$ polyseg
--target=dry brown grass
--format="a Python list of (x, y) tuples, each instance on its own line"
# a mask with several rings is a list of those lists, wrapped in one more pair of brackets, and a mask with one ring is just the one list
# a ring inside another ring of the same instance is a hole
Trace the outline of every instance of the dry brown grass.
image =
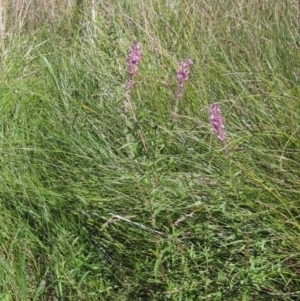
[[(113, 7), (117, 8), (117, 12), (122, 13), (122, 5), (119, 1), (111, 0), (103, 0), (99, 1), (93, 0), (0, 0), (0, 38), (13, 31), (22, 29), (31, 30), (35, 30), (44, 25), (52, 26), (58, 24), (62, 21), (71, 26), (78, 21), (78, 17), (87, 15), (94, 24), (101, 18), (105, 19), (105, 25), (109, 23), (110, 15)], [(201, 23), (207, 24), (207, 18), (210, 24), (224, 17), (224, 11), (233, 18), (241, 19), (245, 16), (256, 19), (257, 15), (261, 13), (268, 16), (267, 11), (272, 11), (283, 16), (290, 10), (298, 10), (298, 22), (300, 25), (300, 0), (286, 1), (256, 0), (247, 0), (231, 1), (230, 5), (226, 2), (224, 3), (214, 0), (201, 0), (188, 2), (175, 0), (165, 3), (157, 1), (152, 2), (141, 0), (137, 6), (133, 5), (133, 9), (141, 12), (143, 7), (154, 8), (145, 10), (147, 14), (158, 13), (164, 9), (174, 10), (178, 5), (190, 16), (191, 10), (201, 14)], [(151, 21), (153, 16), (149, 15), (147, 16), (142, 16), (146, 28), (151, 25), (146, 23)], [(126, 5), (132, 6), (129, 1)]]
[(63, 0), (65, 1), (57, 0), (0, 0), (0, 35), (3, 36), (15, 30), (27, 29), (31, 30), (35, 30), (44, 25), (53, 25), (57, 24), (63, 20), (69, 23), (71, 23), (73, 19), (76, 5), (82, 7), (83, 5), (89, 9), (93, 17), (95, 17), (95, 7), (93, 0)]
[(80, 20), (90, 20), (89, 24), (92, 25), (92, 32), (96, 34), (96, 23), (102, 20), (105, 27), (109, 26), (110, 20), (110, 16), (111, 0), (104, 0), (100, 1), (92, 0), (0, 0), (0, 38), (5, 36), (13, 32), (24, 30), (28, 32), (33, 32), (42, 27), (46, 27), (49, 31), (59, 25), (63, 24), (64, 28), (68, 28), (72, 31), (79, 23)]

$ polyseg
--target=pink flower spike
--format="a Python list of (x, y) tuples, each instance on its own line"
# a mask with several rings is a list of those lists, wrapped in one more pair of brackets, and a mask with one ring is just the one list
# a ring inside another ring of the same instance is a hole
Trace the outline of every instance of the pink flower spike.
[(219, 104), (215, 103), (211, 105), (210, 105), (209, 109), (210, 117), (210, 124), (212, 125), (214, 132), (219, 140), (225, 145), (226, 143), (226, 139), (227, 135), (225, 129), (225, 127), (223, 121), (221, 110)]
[[(128, 55), (126, 59), (126, 65), (128, 76), (128, 80), (123, 86), (125, 89), (125, 106), (126, 112), (130, 111), (135, 122), (138, 123), (138, 120), (136, 116), (134, 108), (131, 101), (131, 96), (130, 94), (133, 87), (135, 83), (135, 81), (134, 77), (138, 70), (138, 64), (141, 58), (141, 48), (140, 44), (132, 44), (129, 49)], [(141, 129), (138, 129), (138, 133), (139, 135), (145, 151), (147, 151), (147, 146), (143, 133)]]
[(129, 52), (126, 61), (126, 65), (128, 74), (131, 80), (134, 76), (137, 73), (138, 69), (137, 67), (141, 57), (141, 46), (138, 44), (132, 44), (129, 49)]
[(188, 60), (182, 61), (179, 64), (179, 68), (176, 73), (177, 77), (178, 84), (176, 93), (175, 98), (177, 100), (179, 99), (183, 91), (185, 81), (187, 81), (189, 73), (189, 66), (194, 63), (193, 62), (191, 59), (186, 59)]
[(178, 83), (181, 84), (188, 79), (189, 70), (188, 72), (188, 70), (189, 66), (194, 62), (190, 59), (189, 59), (185, 61), (181, 61), (179, 64), (180, 68), (177, 71), (177, 75)]

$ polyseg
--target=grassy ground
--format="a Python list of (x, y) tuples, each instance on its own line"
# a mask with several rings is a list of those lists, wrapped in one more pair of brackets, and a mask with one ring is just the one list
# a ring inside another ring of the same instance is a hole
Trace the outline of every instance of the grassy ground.
[[(65, 300), (246, 300), (300, 300), (300, 175), (299, 98), (300, 86), (299, 19), (297, 1), (245, 1), (160, 0), (121, 1), (102, 1), (97, 8), (84, 1), (77, 1), (78, 9), (64, 8), (63, 20), (59, 18), (59, 9), (54, 22), (35, 23), (24, 17), (21, 26), (12, 26), (1, 39), (0, 117), (0, 300)], [(128, 80), (125, 63), (128, 47), (137, 40), (142, 46), (142, 57), (131, 93), (131, 100), (136, 118), (125, 107), (124, 84)], [(228, 154), (214, 135), (209, 120), (208, 106), (214, 102), (219, 103), (223, 113), (228, 139)], [(177, 119), (172, 114), (177, 86), (176, 75), (179, 61), (189, 58), (194, 62), (178, 107)], [(141, 142), (141, 133), (147, 146)]]

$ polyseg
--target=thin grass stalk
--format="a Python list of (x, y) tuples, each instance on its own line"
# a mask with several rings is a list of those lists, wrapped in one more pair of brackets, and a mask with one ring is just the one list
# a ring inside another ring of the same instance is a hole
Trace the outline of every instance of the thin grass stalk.
[(3, 4), (3, 0), (0, 0), (0, 38), (3, 38), (5, 34), (5, 16), (4, 18), (5, 9)]
[(91, 0), (91, 17), (92, 19), (93, 33), (95, 37), (96, 35), (97, 30), (96, 25), (96, 9), (95, 0)]

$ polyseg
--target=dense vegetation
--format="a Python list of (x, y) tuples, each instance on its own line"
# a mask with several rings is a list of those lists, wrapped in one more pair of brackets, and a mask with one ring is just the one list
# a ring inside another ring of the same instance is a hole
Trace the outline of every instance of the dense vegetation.
[[(251, 0), (218, 1), (214, 0), (114, 0), (98, 1), (61, 1), (1, 2), (0, 151), (0, 300), (9, 301), (16, 300), (77, 300), (245, 300), (300, 300), (300, 137), (300, 54), (299, 49), (300, 13), (297, 1)], [(126, 62), (129, 46), (136, 42), (142, 46), (141, 57), (129, 96), (132, 107), (128, 109), (125, 92), (128, 79)], [(227, 136), (226, 147), (216, 138), (209, 120), (209, 106), (216, 102), (222, 110)], [(178, 86), (176, 75), (180, 61), (192, 58), (189, 77), (179, 98), (176, 117), (174, 111)]]

